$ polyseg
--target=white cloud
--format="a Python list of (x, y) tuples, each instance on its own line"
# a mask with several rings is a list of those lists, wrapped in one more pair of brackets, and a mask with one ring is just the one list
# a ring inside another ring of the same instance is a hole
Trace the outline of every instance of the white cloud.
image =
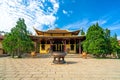
[(67, 25), (63, 27), (63, 29), (76, 30), (78, 30), (84, 28), (85, 32), (87, 30), (88, 26), (88, 20), (86, 19), (84, 20), (83, 20), (73, 23)]
[(98, 22), (99, 25), (103, 25), (103, 24), (107, 23), (107, 20), (96, 20), (91, 22), (92, 24), (96, 24)]
[(63, 11), (64, 14), (68, 14), (68, 12), (64, 10)]
[(70, 16), (70, 14), (74, 13), (71, 11), (62, 10), (63, 14), (68, 15), (66, 16)]
[[(33, 30), (33, 26), (41, 30), (43, 29), (43, 25), (47, 25), (52, 27), (50, 28), (54, 28), (55, 22), (57, 18), (58, 17), (54, 16), (57, 12), (59, 8), (59, 2), (56, 0), (47, 0), (49, 1), (43, 0), (39, 0), (41, 1), (35, 0), (26, 0), (28, 1), (20, 0), (0, 0), (0, 31), (8, 31), (6, 32), (10, 31), (10, 29), (16, 25), (16, 20), (17, 22), (18, 18), (24, 18), (27, 26), (30, 31), (34, 32)], [(50, 6), (47, 4), (48, 2), (51, 3), (52, 6)]]
[(110, 25), (106, 26), (111, 30), (120, 30), (120, 20), (118, 20), (116, 21)]
[(117, 39), (120, 40), (120, 36), (117, 36)]
[(120, 24), (115, 24), (117, 25), (110, 25), (112, 26), (108, 28), (111, 30), (120, 30)]

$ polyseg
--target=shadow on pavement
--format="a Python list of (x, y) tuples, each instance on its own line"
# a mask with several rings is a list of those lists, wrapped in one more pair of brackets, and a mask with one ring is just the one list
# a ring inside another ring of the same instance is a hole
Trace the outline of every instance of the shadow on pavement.
[(79, 62), (70, 61), (66, 61), (67, 64), (75, 64)]

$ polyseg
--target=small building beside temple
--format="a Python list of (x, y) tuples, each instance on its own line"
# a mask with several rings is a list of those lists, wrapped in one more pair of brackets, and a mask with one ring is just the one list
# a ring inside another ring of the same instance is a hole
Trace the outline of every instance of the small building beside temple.
[(0, 54), (3, 54), (3, 50), (2, 43), (3, 37), (4, 36), (0, 35)]
[(64, 30), (57, 28), (53, 30), (41, 31), (34, 28), (35, 31), (37, 35), (35, 36), (31, 36), (32, 39), (35, 43), (35, 48), (37, 53), (37, 51), (41, 54), (45, 54), (49, 53), (50, 50), (53, 51), (65, 52), (72, 53), (82, 53), (82, 50), (81, 43), (84, 39), (85, 41), (85, 36), (81, 35), (79, 35), (80, 31), (81, 30), (79, 30), (74, 31)]

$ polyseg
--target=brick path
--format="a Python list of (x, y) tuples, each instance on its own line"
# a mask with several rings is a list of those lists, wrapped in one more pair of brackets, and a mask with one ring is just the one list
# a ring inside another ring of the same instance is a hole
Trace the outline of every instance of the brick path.
[(52, 62), (53, 58), (30, 58), (14, 59), (7, 57), (5, 58), (0, 58), (0, 80), (120, 80), (120, 60), (118, 59), (91, 59), (73, 58), (65, 58), (65, 59), (67, 62), (67, 64), (63, 64), (57, 65), (59, 64), (53, 64)]

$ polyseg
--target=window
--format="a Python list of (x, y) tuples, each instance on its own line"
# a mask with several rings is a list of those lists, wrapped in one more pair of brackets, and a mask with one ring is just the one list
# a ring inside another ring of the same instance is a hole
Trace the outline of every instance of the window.
[(74, 40), (70, 40), (70, 44), (74, 44), (76, 42)]
[(71, 44), (71, 50), (74, 50), (74, 46), (75, 45)]
[(41, 44), (45, 44), (45, 40), (43, 40), (42, 39)]
[(50, 44), (50, 42), (51, 41), (47, 40), (47, 44)]
[(69, 40), (66, 40), (66, 44), (69, 44)]
[(43, 50), (45, 50), (45, 45), (43, 43), (41, 46), (42, 51)]

